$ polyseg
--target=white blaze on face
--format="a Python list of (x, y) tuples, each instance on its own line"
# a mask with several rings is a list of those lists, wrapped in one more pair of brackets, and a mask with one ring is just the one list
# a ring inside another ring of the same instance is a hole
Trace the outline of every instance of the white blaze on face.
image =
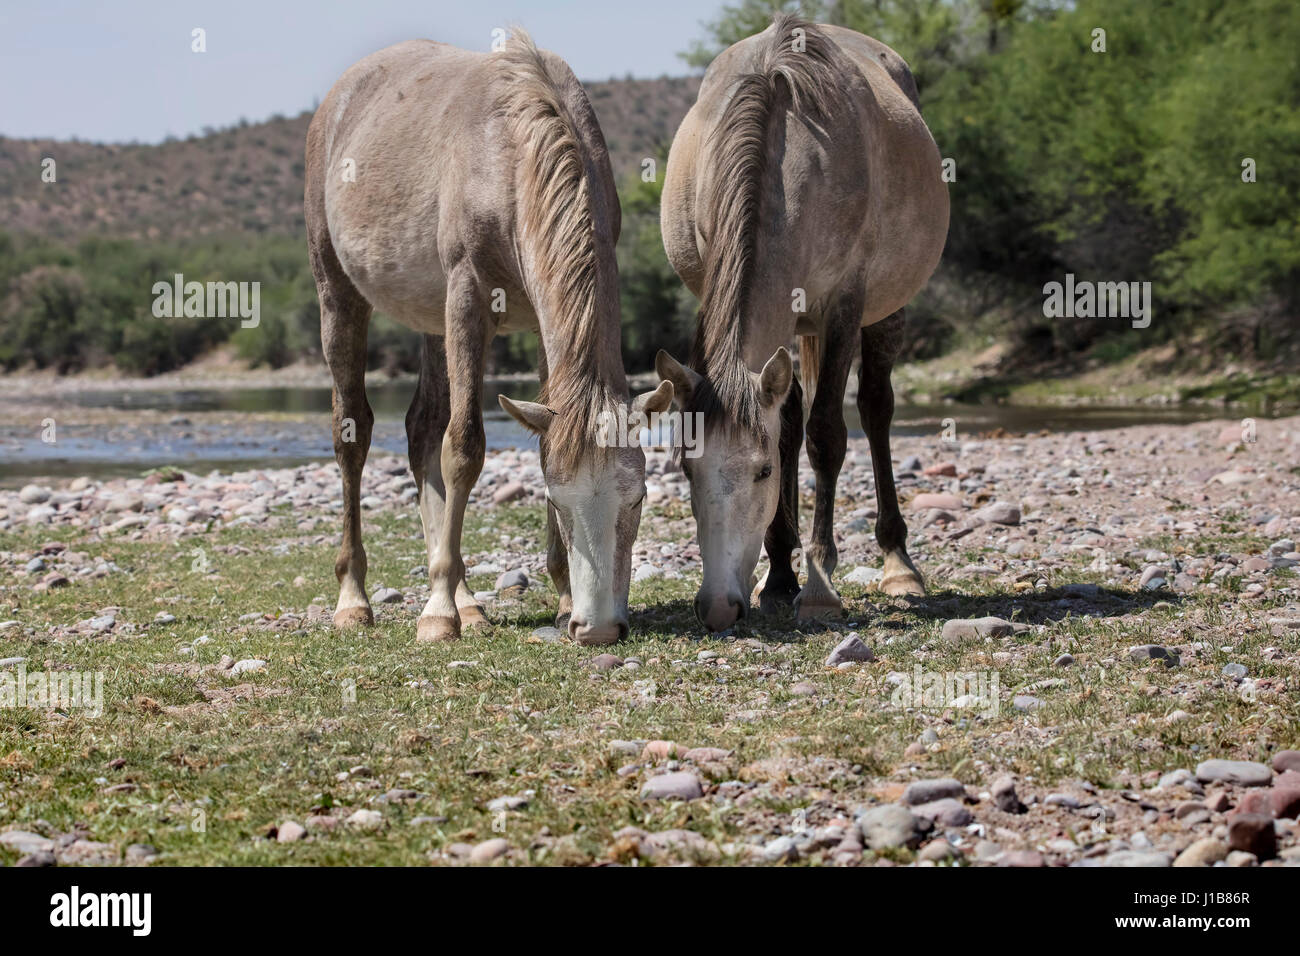
[(616, 451), (606, 456), (607, 466), (600, 475), (586, 461), (571, 479), (558, 481), (547, 478), (548, 500), (555, 506), (560, 532), (568, 557), (570, 587), (573, 609), (569, 627), (571, 636), (584, 643), (605, 643), (617, 640), (627, 629), (631, 550), (639, 522), (644, 494), (644, 456), (639, 448)]
[[(548, 502), (554, 507), (563, 545), (567, 554), (572, 611), (569, 624), (570, 637), (584, 644), (614, 643), (627, 632), (631, 550), (639, 525), (645, 490), (645, 454), (639, 445), (600, 447), (594, 434), (592, 451), (570, 473), (557, 473), (552, 467), (545, 476)], [(540, 403), (514, 401), (503, 395), (498, 398), (503, 409), (532, 432), (545, 438), (558, 412)], [(654, 390), (637, 397), (626, 411), (630, 416), (656, 414), (668, 409), (673, 399), (672, 384), (664, 383)]]
[(769, 416), (767, 440), (738, 432), (728, 437), (723, 429), (710, 429), (706, 432), (703, 457), (686, 463), (703, 567), (703, 581), (696, 600), (697, 615), (711, 630), (724, 630), (747, 610), (753, 577), (767, 529), (777, 512), (780, 488), (779, 423), (776, 413)]
[[(778, 348), (759, 373), (742, 371), (751, 376), (762, 420), (753, 427), (727, 427), (729, 423), (717, 421), (706, 426), (700, 457), (682, 461), (689, 482), (703, 565), (703, 582), (696, 599), (696, 616), (713, 631), (725, 630), (747, 611), (753, 576), (767, 529), (775, 516), (780, 498), (780, 414), (793, 380), (792, 359), (785, 348)], [(664, 381), (672, 383), (675, 397), (689, 411), (696, 389), (714, 386), (661, 350), (656, 357), (656, 370)]]

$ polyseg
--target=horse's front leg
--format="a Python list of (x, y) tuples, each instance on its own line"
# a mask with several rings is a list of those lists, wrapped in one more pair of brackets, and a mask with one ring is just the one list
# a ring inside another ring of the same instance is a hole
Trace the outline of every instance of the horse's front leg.
[(852, 343), (857, 336), (861, 312), (861, 301), (847, 295), (836, 310), (827, 317), (826, 332), (821, 338), (820, 368), (806, 427), (806, 447), (816, 482), (814, 517), (810, 546), (807, 551), (807, 579), (796, 600), (798, 618), (841, 612), (844, 607), (831, 581), (838, 559), (834, 535), (834, 508), (838, 479), (847, 449), (847, 427), (844, 420), (843, 403), (848, 374), (852, 364)]
[(464, 515), (470, 493), (484, 465), (485, 439), (481, 405), (485, 358), (493, 330), (489, 323), (479, 280), (469, 263), (462, 263), (449, 272), (445, 330), (449, 412), (440, 458), (445, 497), (440, 523), (432, 543), (429, 566), (430, 597), (420, 616), (417, 631), (419, 642), (458, 639), (462, 622), (457, 597), (464, 601), (465, 567), (461, 551)]

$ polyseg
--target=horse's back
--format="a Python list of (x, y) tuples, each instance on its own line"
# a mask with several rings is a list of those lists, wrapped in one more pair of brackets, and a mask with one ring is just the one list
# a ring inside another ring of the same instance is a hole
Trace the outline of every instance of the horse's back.
[[(846, 71), (834, 81), (848, 108), (819, 119), (788, 112), (779, 134), (780, 166), (770, 171), (763, 215), (779, 226), (766, 242), (769, 262), (786, 264), (773, 288), (778, 291), (791, 272), (811, 300), (853, 280), (869, 287), (865, 326), (894, 312), (917, 292), (935, 268), (946, 234), (948, 205), (938, 151), (917, 107), (915, 83), (904, 60), (883, 43), (845, 28), (818, 25), (839, 55), (831, 58)], [(670, 261), (694, 292), (703, 282), (703, 261), (712, 226), (708, 197), (716, 189), (711, 177), (719, 165), (714, 151), (726, 146), (715, 139), (739, 79), (759, 68), (772, 37), (772, 28), (729, 47), (714, 60), (705, 75), (697, 102), (684, 120), (674, 142), (664, 194), (663, 233)]]
[(371, 304), (414, 329), (441, 334), (448, 265), (478, 245), (490, 246), (509, 230), (508, 203), (511, 164), (494, 132), (492, 73), (487, 56), (427, 40), (413, 40), (383, 49), (361, 60), (344, 73), (317, 110), (308, 135), (307, 214), (309, 232), (326, 233), (347, 276)]

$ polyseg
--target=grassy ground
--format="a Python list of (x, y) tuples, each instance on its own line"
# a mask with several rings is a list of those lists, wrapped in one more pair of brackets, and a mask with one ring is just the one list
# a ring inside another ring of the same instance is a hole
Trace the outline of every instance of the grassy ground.
[[(634, 584), (632, 637), (614, 650), (642, 666), (598, 672), (592, 650), (530, 636), (553, 615), (554, 595), (540, 582), (519, 599), (492, 605), (493, 627), (454, 645), (416, 645), (413, 628), (420, 601), (379, 606), (374, 630), (341, 634), (329, 627), (335, 546), (317, 536), (229, 527), (201, 540), (212, 571), (194, 572), (195, 544), (79, 538), (69, 530), (0, 533), (0, 551), (32, 552), (52, 538), (112, 560), (121, 571), (42, 593), (16, 583), (0, 595), (0, 619), (16, 618), (36, 632), (0, 631), (0, 656), (25, 656), (26, 667), (104, 672), (104, 714), (0, 710), (0, 828), (77, 832), (118, 847), (147, 842), (171, 864), (415, 864), (437, 859), (448, 845), (504, 836), (516, 862), (584, 864), (628, 855), (613, 834), (629, 824), (651, 831), (688, 827), (716, 844), (725, 860), (746, 860), (746, 849), (787, 831), (795, 810), (820, 826), (877, 799), (895, 799), (902, 779), (950, 774), (976, 786), (1009, 769), (1034, 788), (1080, 777), (1103, 789), (1126, 786), (1145, 773), (1194, 764), (1198, 754), (1257, 759), (1298, 739), (1294, 693), (1248, 701), (1212, 679), (1227, 660), (1219, 644), (1260, 663), (1253, 676), (1295, 680), (1295, 659), (1267, 661), (1261, 651), (1273, 638), (1224, 609), (1223, 594), (1166, 598), (1104, 589), (1083, 614), (1064, 586), (1099, 579), (1083, 566), (1036, 591), (953, 585), (909, 604), (842, 585), (849, 613), (834, 632), (756, 616), (730, 640), (702, 639), (689, 610), (694, 578)], [(757, 782), (740, 800), (713, 793), (700, 801), (655, 803), (638, 798), (647, 771), (617, 773), (632, 757), (611, 750), (611, 741), (652, 739), (729, 749), (732, 756), (703, 766), (705, 780)], [(933, 671), (998, 671), (1005, 700), (996, 717), (893, 706), (887, 672)], [(410, 587), (409, 569), (422, 563), (418, 518), (412, 509), (367, 518), (370, 582)], [(472, 513), (466, 553), (488, 548), (501, 534), (519, 535), (521, 548), (539, 550), (544, 518), (536, 506)], [(281, 822), (365, 807), (382, 810), (381, 830), (344, 826), (289, 845), (265, 838)], [(997, 614), (1038, 626), (990, 644), (951, 645), (938, 638), (944, 619)], [(1128, 646), (1208, 641), (1177, 670), (1130, 663)], [(822, 665), (830, 648), (849, 630), (858, 630), (882, 660), (839, 671)], [(1032, 690), (1046, 705), (1031, 716), (1010, 706), (1011, 690), (1053, 678), (1061, 684)], [(121, 608), (111, 636), (77, 635), (73, 626), (111, 606)], [(265, 671), (231, 677), (217, 664), (222, 656), (267, 661)], [(1226, 525), (1223, 539), (1205, 547), (1257, 548), (1267, 543)], [(490, 799), (526, 793), (528, 806), (502, 815), (486, 809)], [(395, 788), (417, 791), (415, 799), (371, 802)], [(1176, 706), (1196, 711), (1195, 721), (1165, 722)], [(1052, 666), (1063, 650), (1080, 657), (1071, 669)], [(1187, 683), (1203, 679), (1207, 689), (1188, 704)], [(914, 744), (928, 727), (938, 734), (918, 752)], [(320, 620), (306, 619), (313, 603), (327, 608)], [(172, 624), (153, 623), (159, 611), (176, 616)]]

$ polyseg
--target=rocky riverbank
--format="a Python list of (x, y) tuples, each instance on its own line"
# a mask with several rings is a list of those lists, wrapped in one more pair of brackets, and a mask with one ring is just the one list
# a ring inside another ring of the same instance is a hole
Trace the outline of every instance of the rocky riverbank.
[[(688, 610), (700, 571), (684, 478), (664, 455), (650, 456), (648, 503), (634, 557), (632, 636), (603, 655), (568, 644), (547, 623), (555, 608), (542, 557), (542, 483), (534, 451), (493, 451), (471, 501), (466, 560), (494, 624), (487, 634), (434, 650), (411, 643), (415, 617), (427, 594), (413, 484), (403, 460), (379, 454), (367, 466), (363, 497), (378, 625), (373, 636), (341, 638), (328, 626), (340, 503), (335, 466), (65, 481), (0, 492), (0, 668), (114, 667), (138, 675), (107, 712), (136, 725), (146, 748), (122, 758), (116, 734), (86, 718), (44, 719), (26, 750), (28, 789), (73, 772), (90, 820), (20, 816), (23, 794), (0, 805), (0, 843), (29, 863), (186, 861), (709, 862), (1042, 866), (1278, 865), (1300, 863), (1300, 588), (1300, 419), (1241, 422), (998, 438), (897, 438), (893, 451), (912, 555), (928, 578), (925, 599), (888, 599), (870, 590), (879, 573), (870, 459), (865, 441), (851, 441), (837, 505), (844, 618), (816, 624), (754, 614), (731, 635), (705, 637)], [(129, 784), (144, 807), (190, 807), (203, 793), (239, 793), (240, 821), (206, 845), (166, 828), (124, 827), (97, 795)], [(359, 715), (330, 705), (300, 713), (337, 674), (351, 674), (389, 728), (376, 737)], [(204, 765), (236, 768), (181, 787), (155, 758), (178, 733), (194, 741)], [(278, 726), (244, 771), (226, 730), (247, 719)], [(305, 733), (329, 744), (330, 800), (299, 743)], [(287, 765), (271, 798), (258, 794), (257, 766)], [(810, 506), (812, 481), (805, 464), (799, 483)], [(432, 758), (416, 740), (445, 741)], [(94, 756), (69, 756), (69, 741)]]

